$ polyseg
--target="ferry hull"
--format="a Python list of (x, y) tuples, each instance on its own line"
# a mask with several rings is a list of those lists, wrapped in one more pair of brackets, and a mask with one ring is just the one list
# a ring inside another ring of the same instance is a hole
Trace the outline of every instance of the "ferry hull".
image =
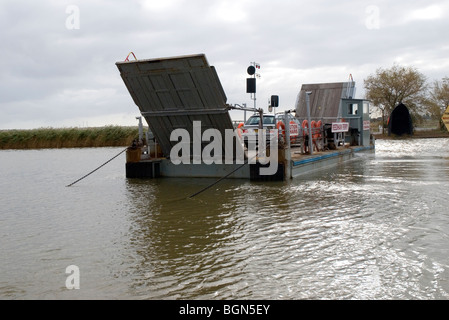
[(296, 178), (309, 173), (325, 169), (353, 159), (356, 153), (374, 151), (374, 144), (366, 147), (360, 146), (322, 152), (309, 156), (294, 157), (290, 160), (281, 160), (278, 164), (277, 172), (273, 175), (260, 175), (260, 168), (262, 167), (259, 163), (253, 164), (181, 164), (175, 165), (168, 159), (155, 159), (141, 160), (137, 162), (128, 162), (126, 165), (126, 176), (129, 178), (189, 178), (244, 179), (254, 181), (281, 181)]

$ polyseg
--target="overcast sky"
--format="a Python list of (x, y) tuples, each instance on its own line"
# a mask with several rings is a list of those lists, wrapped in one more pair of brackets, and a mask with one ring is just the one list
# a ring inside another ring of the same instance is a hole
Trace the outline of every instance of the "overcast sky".
[[(0, 73), (0, 129), (121, 125), (136, 125), (139, 113), (119, 75), (115, 62), (124, 60), (131, 50), (139, 59), (205, 53), (210, 65), (215, 66), (230, 104), (254, 104), (246, 92), (246, 70), (252, 61), (261, 65), (257, 88), (257, 105), (267, 110), (268, 100), (273, 93), (280, 96), (280, 111), (293, 108), (302, 83), (347, 82), (351, 73), (356, 82), (358, 98), (364, 98), (363, 80), (379, 68), (390, 68), (394, 63), (415, 67), (431, 81), (449, 76), (449, 1), (389, 1), (355, 1), (316, 0), (312, 1), (258, 0), (215, 1), (211, 0), (83, 1), (45, 0), (35, 1), (0, 0), (0, 42), (1, 46)], [(232, 113), (234, 119), (243, 119), (243, 115)]]

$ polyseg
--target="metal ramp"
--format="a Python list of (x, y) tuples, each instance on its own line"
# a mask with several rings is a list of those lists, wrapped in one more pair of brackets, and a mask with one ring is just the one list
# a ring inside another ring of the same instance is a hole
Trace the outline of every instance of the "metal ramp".
[(352, 82), (339, 82), (337, 83), (305, 84), (303, 84), (297, 99), (296, 106), (296, 117), (303, 119), (307, 118), (306, 97), (306, 92), (313, 92), (310, 96), (310, 110), (311, 118), (336, 118), (342, 115), (340, 108), (342, 98), (345, 98), (349, 91), (351, 94), (356, 83)]
[[(192, 144), (193, 136), (193, 121), (201, 121), (202, 134), (205, 130), (212, 128), (219, 130), (222, 137), (225, 137), (225, 129), (234, 129), (226, 104), (227, 99), (214, 67), (209, 65), (204, 54), (193, 55), (143, 60), (128, 61), (115, 63), (131, 96), (158, 142), (165, 157), (169, 157), (170, 151), (179, 141), (170, 141), (170, 136), (173, 130), (182, 128), (189, 132)], [(224, 156), (225, 151), (223, 138), (222, 152)]]

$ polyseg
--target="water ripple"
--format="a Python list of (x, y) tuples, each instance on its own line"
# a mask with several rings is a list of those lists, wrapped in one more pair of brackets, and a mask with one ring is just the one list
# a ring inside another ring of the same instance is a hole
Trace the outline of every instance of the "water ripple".
[[(1, 173), (9, 182), (1, 181), (2, 212), (0, 218), (2, 249), (0, 284), (0, 296), (7, 299), (38, 298), (81, 299), (115, 298), (132, 299), (449, 299), (449, 293), (449, 219), (447, 193), (449, 186), (449, 144), (447, 139), (378, 141), (375, 154), (362, 155), (355, 160), (287, 182), (271, 183), (225, 180), (194, 199), (188, 199), (189, 195), (209, 185), (214, 179), (176, 179), (136, 180), (123, 178), (123, 163), (112, 164), (101, 173), (71, 188), (62, 187), (81, 171), (86, 172), (92, 168), (92, 157), (99, 163), (118, 150), (109, 149), (26, 152), (0, 152), (2, 164)], [(79, 265), (82, 273), (82, 290), (69, 291), (64, 288), (64, 269), (71, 264)], [(73, 165), (65, 163), (72, 158)]]

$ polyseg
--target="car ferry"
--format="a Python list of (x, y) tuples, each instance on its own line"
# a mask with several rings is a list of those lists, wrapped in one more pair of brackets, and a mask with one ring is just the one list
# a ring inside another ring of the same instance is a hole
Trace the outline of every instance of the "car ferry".
[(276, 115), (264, 114), (262, 109), (244, 108), (255, 113), (247, 122), (234, 125), (229, 111), (242, 108), (227, 103), (227, 98), (215, 68), (209, 64), (204, 54), (191, 55), (141, 60), (127, 60), (115, 63), (124, 83), (140, 112), (139, 120), (145, 119), (149, 130), (143, 134), (143, 123), (139, 122), (139, 139), (128, 148), (126, 160), (126, 177), (131, 178), (186, 177), (231, 178), (258, 180), (287, 180), (351, 159), (356, 153), (375, 150), (375, 141), (370, 133), (369, 100), (354, 99), (355, 85), (354, 81), (302, 85), (295, 108)]

